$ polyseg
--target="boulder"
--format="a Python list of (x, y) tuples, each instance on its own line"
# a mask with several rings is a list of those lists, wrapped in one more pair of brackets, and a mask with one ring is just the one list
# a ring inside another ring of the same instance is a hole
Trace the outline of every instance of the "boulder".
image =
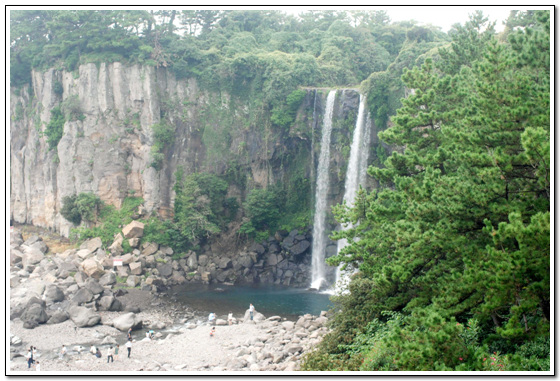
[(128, 266), (118, 266), (117, 269), (117, 274), (118, 276), (123, 278), (128, 277), (129, 273), (130, 275), (130, 270)]
[(329, 319), (322, 315), (321, 316), (316, 319), (315, 318), (315, 323), (320, 326), (325, 326), (328, 320)]
[(288, 331), (289, 331), (293, 330), (294, 326), (294, 323), (291, 321), (286, 321), (281, 323), (282, 327)]
[(45, 242), (41, 240), (39, 241), (38, 241), (29, 246), (31, 248), (36, 249), (40, 251), (44, 254), (45, 254), (48, 252), (48, 248)]
[(143, 270), (140, 262), (133, 262), (129, 264), (130, 272), (131, 274), (136, 275), (141, 275)]
[(92, 252), (92, 253), (96, 251), (98, 249), (102, 247), (102, 242), (101, 238), (97, 237), (86, 241), (80, 246), (80, 249), (86, 249)]
[(52, 315), (49, 319), (48, 318), (47, 324), (58, 324), (63, 322), (69, 319), (70, 316), (69, 316), (68, 312), (60, 310), (56, 310)]
[(113, 326), (122, 332), (126, 332), (130, 328), (134, 330), (142, 328), (142, 320), (134, 313), (130, 312), (122, 315), (118, 317), (113, 320)]
[(141, 278), (139, 276), (135, 275), (129, 275), (127, 279), (126, 285), (129, 287), (136, 287), (141, 282)]
[(264, 246), (258, 243), (254, 243), (248, 250), (257, 253), (260, 257), (260, 255), (264, 254), (265, 250)]
[(227, 321), (223, 319), (217, 319), (215, 325), (219, 325), (220, 326), (225, 325), (223, 326), (227, 325)]
[(138, 221), (132, 221), (131, 223), (124, 227), (122, 231), (124, 235), (124, 237), (128, 239), (131, 238), (139, 238), (143, 236), (144, 224)]
[(33, 235), (28, 238), (28, 239), (23, 242), (23, 245), (30, 246), (37, 242), (42, 240), (42, 238), (37, 235)]
[(149, 243), (145, 245), (143, 245), (144, 247), (142, 251), (142, 255), (147, 256), (154, 255), (152, 254), (156, 253), (159, 248), (159, 245), (156, 243)]
[(100, 310), (105, 311), (122, 311), (124, 308), (122, 302), (113, 296), (102, 296), (98, 303), (99, 307)]
[(112, 244), (108, 248), (110, 252), (114, 255), (119, 255), (123, 253), (122, 242), (123, 242), (123, 238), (121, 234), (116, 234), (115, 238)]
[(97, 295), (103, 293), (104, 289), (105, 290), (103, 286), (101, 286), (97, 280), (91, 278), (86, 281), (86, 282), (84, 287), (88, 289), (93, 295)]
[(300, 345), (294, 344), (296, 345), (293, 345), (287, 346), (286, 351), (288, 354), (292, 354), (301, 352), (303, 351), (303, 347)]
[(74, 280), (76, 281), (77, 285), (81, 287), (85, 285), (85, 282), (87, 278), (87, 275), (82, 272), (77, 272), (74, 276)]
[(120, 257), (122, 260), (123, 265), (127, 265), (133, 262), (134, 261), (134, 257), (132, 254), (128, 253)]
[(79, 306), (80, 305), (91, 302), (93, 300), (94, 296), (92, 292), (88, 289), (84, 287), (84, 288), (79, 289), (75, 294), (71, 300), (71, 303)]
[(200, 255), (198, 258), (198, 265), (203, 267), (207, 265), (208, 263), (208, 256), (206, 255)]
[(61, 253), (57, 254), (57, 258), (65, 260), (70, 257), (74, 256), (77, 252), (77, 250), (75, 249), (68, 249)]
[(267, 262), (266, 262), (268, 266), (275, 266), (278, 262), (278, 258), (276, 254), (269, 254), (267, 257)]
[(44, 295), (45, 299), (47, 303), (54, 303), (59, 302), (64, 300), (65, 296), (64, 297), (64, 292), (57, 286), (53, 284), (51, 284), (46, 287)]
[(140, 240), (140, 238), (130, 238), (128, 242), (131, 247), (134, 248), (138, 247)]
[(302, 254), (307, 251), (307, 250), (310, 246), (310, 242), (306, 240), (304, 240), (294, 245), (290, 248), (290, 252), (295, 256), (301, 255)]
[(172, 275), (173, 271), (171, 264), (159, 264), (157, 267), (157, 269), (160, 275), (161, 276), (165, 278), (169, 277)]
[(238, 263), (243, 267), (246, 268), (250, 268), (252, 267), (254, 263), (252, 258), (248, 255), (243, 255), (238, 259)]
[(89, 309), (85, 307), (78, 306), (74, 306), (67, 309), (71, 320), (79, 327), (90, 327), (98, 324), (101, 320), (100, 316)]
[(78, 252), (77, 250), (76, 256), (82, 260), (84, 260), (93, 256), (93, 252), (90, 250), (86, 248), (82, 249), (81, 248)]
[(104, 271), (104, 270), (103, 266), (93, 259), (89, 258), (84, 261), (81, 265), (82, 268), (85, 274), (90, 277), (98, 279), (99, 278), (103, 275)]
[(107, 286), (116, 284), (116, 274), (112, 271), (106, 271), (99, 279), (99, 285), (103, 286)]
[(196, 253), (192, 253), (188, 258), (186, 263), (189, 269), (193, 270), (197, 268), (198, 266), (198, 262)]
[(221, 269), (228, 269), (232, 267), (232, 262), (230, 258), (223, 258), (219, 261), (218, 266)]
[(22, 258), (22, 264), (24, 268), (31, 265), (36, 265), (44, 259), (44, 253), (39, 250), (35, 248), (21, 246), (25, 249), (24, 250)]
[(10, 233), (10, 244), (20, 245), (24, 242), (23, 239), (21, 232), (18, 230), (11, 230)]
[(24, 322), (28, 321), (32, 322), (36, 322), (37, 324), (41, 324), (47, 322), (48, 318), (46, 311), (44, 306), (38, 303), (33, 303), (26, 308), (20, 317), (20, 319)]

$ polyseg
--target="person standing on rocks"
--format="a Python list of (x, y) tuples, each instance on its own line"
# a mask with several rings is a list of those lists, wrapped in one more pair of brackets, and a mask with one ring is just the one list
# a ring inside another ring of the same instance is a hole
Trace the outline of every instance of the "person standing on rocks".
[(253, 304), (250, 304), (249, 310), (250, 312), (250, 319), (252, 322), (254, 313), (255, 308), (254, 308)]
[(228, 315), (228, 324), (231, 326), (233, 322), (233, 313), (230, 311)]
[(115, 353), (114, 352), (115, 356), (115, 360), (118, 360), (119, 348), (119, 344), (116, 344)]
[(28, 369), (30, 368), (32, 363), (33, 363), (33, 355), (32, 348), (31, 346), (26, 356), (28, 364)]
[(114, 361), (113, 358), (113, 348), (111, 345), (108, 351), (108, 354), (107, 363), (109, 363), (109, 359), (110, 359), (112, 363)]
[(130, 340), (128, 341), (132, 340), (132, 328), (129, 328), (127, 335), (127, 340)]
[(67, 349), (66, 349), (65, 345), (63, 345), (59, 354), (59, 359), (62, 360), (66, 354), (67, 353)]
[(127, 347), (128, 354), (128, 358), (130, 358), (131, 351), (132, 345), (132, 340), (128, 340), (125, 345), (126, 349)]

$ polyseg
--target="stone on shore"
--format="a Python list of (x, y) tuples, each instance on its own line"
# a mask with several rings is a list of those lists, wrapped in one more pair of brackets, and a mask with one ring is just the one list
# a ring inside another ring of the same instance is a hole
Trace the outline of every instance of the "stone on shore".
[(85, 307), (78, 306), (74, 306), (70, 308), (69, 307), (68, 311), (71, 320), (79, 327), (90, 327), (96, 325), (100, 322), (101, 318), (100, 316), (89, 309)]
[(114, 319), (113, 320), (113, 326), (119, 330), (125, 332), (130, 328), (134, 330), (142, 328), (142, 320), (134, 313), (130, 312), (122, 315)]

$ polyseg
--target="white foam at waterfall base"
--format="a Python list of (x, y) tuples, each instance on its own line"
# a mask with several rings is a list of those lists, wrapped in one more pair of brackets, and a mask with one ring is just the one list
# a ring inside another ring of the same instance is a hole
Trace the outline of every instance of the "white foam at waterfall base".
[(336, 94), (336, 90), (333, 90), (328, 93), (323, 122), (321, 145), (317, 174), (314, 223), (313, 228), (312, 265), (312, 277), (311, 288), (319, 290), (325, 281), (325, 273), (326, 269), (325, 258), (326, 243), (325, 230), (325, 225), (327, 206), (327, 199), (329, 184), (329, 170), (330, 148), (332, 125), (332, 118)]

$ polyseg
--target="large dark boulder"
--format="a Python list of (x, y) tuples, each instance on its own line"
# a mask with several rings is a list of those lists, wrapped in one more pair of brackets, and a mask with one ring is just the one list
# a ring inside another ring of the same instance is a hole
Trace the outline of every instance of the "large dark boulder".
[(46, 306), (46, 302), (43, 300), (35, 296), (33, 296), (29, 298), (26, 304), (26, 308), (34, 304), (38, 304), (42, 306), (44, 309)]
[(305, 253), (310, 246), (310, 242), (306, 240), (303, 240), (294, 245), (290, 248), (290, 252), (295, 256), (301, 255), (301, 254)]
[(157, 269), (161, 277), (167, 278), (171, 276), (173, 272), (173, 268), (172, 268), (171, 264), (161, 264), (157, 266)]
[(58, 310), (53, 313), (49, 319), (48, 318), (47, 324), (58, 324), (63, 322), (69, 319), (70, 315), (66, 311)]
[(104, 274), (104, 275), (100, 277), (99, 281), (99, 285), (103, 286), (114, 285), (117, 281), (115, 272), (109, 271)]
[(30, 321), (34, 321), (40, 324), (47, 322), (48, 318), (44, 306), (38, 303), (34, 303), (26, 308), (20, 317), (23, 322)]
[(113, 296), (102, 296), (98, 303), (99, 310), (106, 311), (122, 311), (124, 308), (122, 302)]
[(103, 286), (101, 286), (97, 280), (90, 278), (86, 281), (85, 287), (94, 295), (98, 295), (101, 294), (105, 290)]
[(64, 292), (57, 286), (53, 284), (49, 284), (46, 288), (44, 295), (47, 303), (54, 303), (59, 302), (64, 300), (65, 298)]
[(92, 301), (94, 297), (93, 293), (90, 290), (86, 288), (82, 288), (80, 289), (79, 289), (71, 300), (72, 303), (76, 305), (81, 305), (85, 303), (88, 303)]

